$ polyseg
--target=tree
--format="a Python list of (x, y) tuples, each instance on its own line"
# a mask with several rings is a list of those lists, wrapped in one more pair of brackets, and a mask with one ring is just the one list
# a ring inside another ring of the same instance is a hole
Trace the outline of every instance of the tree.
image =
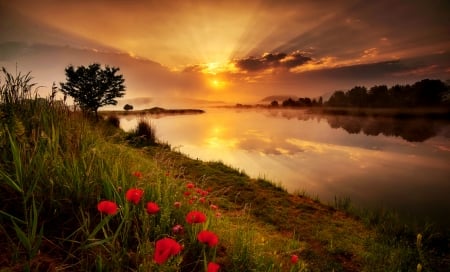
[(133, 110), (133, 106), (129, 104), (125, 104), (127, 105), (124, 105), (123, 109), (126, 111)]
[(80, 66), (75, 69), (72, 65), (68, 66), (65, 70), (67, 83), (60, 83), (62, 92), (65, 96), (69, 95), (73, 98), (75, 103), (78, 104), (85, 113), (94, 113), (97, 119), (98, 117), (98, 108), (107, 105), (115, 105), (118, 103), (114, 98), (121, 97), (125, 94), (124, 80), (122, 75), (115, 75), (119, 68), (107, 66), (103, 69), (100, 64), (94, 63), (87, 67), (83, 66)]

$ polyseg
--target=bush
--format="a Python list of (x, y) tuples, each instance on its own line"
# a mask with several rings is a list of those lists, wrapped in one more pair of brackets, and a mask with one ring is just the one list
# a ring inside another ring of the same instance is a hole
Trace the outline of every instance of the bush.
[(106, 122), (111, 125), (117, 128), (120, 128), (120, 120), (118, 116), (116, 115), (110, 115), (106, 118)]
[(155, 134), (155, 130), (149, 121), (144, 119), (141, 119), (138, 123), (138, 124), (135, 130), (130, 133), (128, 139), (131, 144), (139, 147), (151, 145), (156, 145), (157, 143), (156, 135)]

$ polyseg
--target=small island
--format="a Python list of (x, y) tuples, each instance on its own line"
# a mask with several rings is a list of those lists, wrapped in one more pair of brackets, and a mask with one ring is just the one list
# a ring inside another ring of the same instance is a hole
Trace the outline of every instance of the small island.
[(131, 110), (117, 111), (101, 111), (101, 114), (108, 115), (114, 114), (119, 115), (129, 115), (127, 114), (140, 115), (148, 114), (155, 115), (175, 115), (196, 114), (200, 114), (205, 113), (205, 111), (200, 109), (167, 109), (160, 107), (154, 107), (147, 109), (137, 110), (129, 111)]

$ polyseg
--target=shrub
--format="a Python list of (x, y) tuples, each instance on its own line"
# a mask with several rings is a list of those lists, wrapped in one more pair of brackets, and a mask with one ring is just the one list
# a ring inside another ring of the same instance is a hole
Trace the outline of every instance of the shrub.
[(117, 128), (120, 128), (120, 120), (118, 116), (116, 115), (111, 115), (107, 117), (106, 120), (107, 123)]

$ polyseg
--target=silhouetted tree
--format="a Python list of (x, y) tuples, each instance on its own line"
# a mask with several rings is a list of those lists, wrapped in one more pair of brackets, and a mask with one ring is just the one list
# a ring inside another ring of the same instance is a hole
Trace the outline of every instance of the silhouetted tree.
[(291, 98), (287, 98), (289, 99), (283, 101), (282, 104), (283, 107), (294, 107), (298, 104)]
[(366, 107), (368, 104), (368, 100), (367, 89), (364, 87), (357, 86), (346, 92), (348, 103), (349, 106), (360, 107)]
[(107, 66), (103, 69), (100, 64), (94, 63), (87, 67), (83, 66), (80, 66), (75, 69), (72, 65), (68, 66), (65, 70), (67, 83), (60, 83), (61, 89), (65, 96), (69, 95), (73, 98), (75, 103), (78, 104), (85, 113), (94, 113), (97, 119), (98, 117), (98, 108), (107, 105), (117, 105), (115, 98), (124, 96), (125, 90), (123, 75), (115, 75), (119, 68)]
[(391, 97), (389, 94), (388, 89), (386, 85), (381, 85), (379, 86), (374, 86), (370, 89), (368, 93), (368, 97), (369, 105), (372, 107), (387, 107), (391, 106)]
[(344, 92), (345, 91), (337, 91), (332, 94), (327, 103), (330, 106), (340, 107), (344, 107), (348, 105), (348, 103), (346, 95)]
[(279, 105), (278, 101), (277, 100), (273, 100), (270, 104), (271, 107), (278, 107)]
[(422, 106), (426, 107), (439, 105), (439, 104), (443, 99), (443, 95), (447, 92), (447, 87), (443, 81), (437, 80), (424, 79), (423, 81), (417, 82), (411, 86), (414, 94), (416, 98), (416, 106)]
[(125, 111), (133, 110), (133, 106), (129, 104), (125, 104), (123, 108)]

